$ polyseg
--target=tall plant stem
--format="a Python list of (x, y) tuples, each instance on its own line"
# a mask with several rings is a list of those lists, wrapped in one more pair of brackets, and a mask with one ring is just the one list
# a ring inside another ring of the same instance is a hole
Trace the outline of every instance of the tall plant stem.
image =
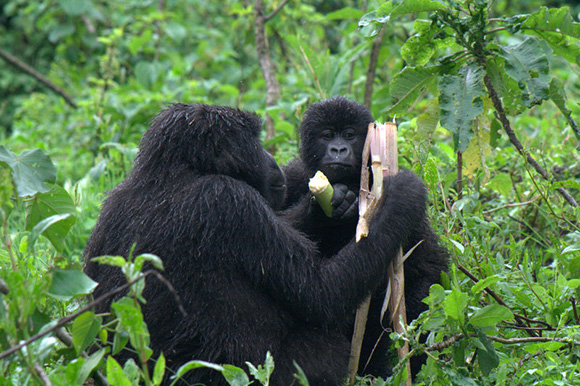
[[(547, 181), (552, 181), (552, 177), (549, 172), (540, 165), (523, 147), (512, 128), (503, 108), (502, 103), (498, 96), (489, 76), (486, 74), (484, 78), (485, 84), (493, 103), (497, 117), (500, 121), (511, 142), (520, 154), (525, 157), (527, 162)], [(579, 205), (572, 196), (563, 188), (558, 188), (556, 189), (565, 200), (572, 206), (576, 207)]]

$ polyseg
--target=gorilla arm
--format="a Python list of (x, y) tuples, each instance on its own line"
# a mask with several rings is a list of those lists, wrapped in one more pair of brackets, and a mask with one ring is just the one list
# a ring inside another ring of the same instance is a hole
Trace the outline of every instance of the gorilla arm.
[[(394, 256), (401, 240), (406, 239), (425, 214), (426, 193), (421, 181), (411, 173), (403, 173), (385, 181), (385, 199), (380, 202), (381, 212), (371, 220), (369, 237), (356, 245), (353, 241), (331, 258), (322, 259), (315, 246), (285, 220), (279, 217), (264, 203), (264, 199), (255, 190), (249, 190), (246, 184), (230, 178), (212, 189), (216, 194), (215, 208), (208, 208), (209, 213), (213, 213), (211, 228), (218, 227), (229, 228), (233, 231), (227, 245), (244, 246), (238, 250), (222, 251), (223, 255), (215, 258), (231, 259), (230, 264), (245, 275), (259, 289), (290, 309), (294, 315), (310, 322), (322, 324), (343, 321), (346, 314), (354, 311), (359, 303), (382, 281), (389, 263)], [(236, 205), (235, 214), (223, 205), (219, 202), (230, 202)], [(208, 240), (202, 245), (209, 245), (207, 253), (215, 252), (214, 242)], [(398, 195), (388, 193), (406, 190), (410, 193), (403, 199)]]

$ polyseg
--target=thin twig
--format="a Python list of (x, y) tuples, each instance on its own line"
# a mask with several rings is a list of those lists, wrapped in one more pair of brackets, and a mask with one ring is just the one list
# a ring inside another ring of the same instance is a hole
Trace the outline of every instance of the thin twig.
[(30, 66), (7, 52), (1, 49), (0, 50), (0, 58), (2, 58), (10, 64), (33, 77), (50, 89), (61, 96), (68, 104), (74, 108), (78, 107), (71, 96), (61, 88)]
[[(502, 103), (497, 94), (490, 77), (486, 74), (484, 77), (484, 82), (491, 98), (495, 109), (497, 117), (501, 123), (511, 142), (519, 153), (526, 158), (526, 160), (546, 181), (552, 181), (552, 177), (549, 172), (544, 169), (523, 147), (512, 128), (503, 107)], [(558, 188), (556, 189), (560, 194), (569, 204), (578, 208), (578, 204), (574, 198), (563, 188)]]
[(386, 28), (382, 27), (380, 31), (374, 39), (372, 43), (372, 48), (371, 53), (369, 59), (369, 64), (367, 72), (365, 85), (364, 96), (364, 104), (370, 111), (371, 106), (373, 91), (374, 80), (376, 72), (377, 63), (383, 38), (385, 34)]
[[(509, 345), (510, 344), (532, 343), (545, 342), (560, 342), (580, 346), (580, 342), (572, 339), (567, 338), (545, 337), (535, 337), (513, 338), (506, 338), (490, 335), (486, 335), (487, 338), (498, 343)], [(426, 351), (440, 351), (452, 345), (465, 337), (466, 334), (460, 333), (453, 336), (448, 340), (428, 346), (423, 349)], [(468, 334), (468, 337), (477, 337), (477, 334)]]
[(508, 204), (495, 208), (481, 212), (484, 214), (488, 214), (493, 212), (496, 211), (507, 208), (522, 206), (531, 204), (538, 200), (538, 199), (542, 197), (538, 196), (537, 196), (536, 197), (528, 201), (519, 203), (514, 203)]
[[(267, 20), (264, 14), (264, 4), (262, 0), (255, 0), (254, 5), (254, 28), (255, 42), (258, 59), (266, 84), (266, 109), (277, 104), (280, 97), (280, 85), (276, 78), (275, 69), (271, 59), (268, 40), (267, 38), (265, 24)], [(266, 112), (266, 142), (274, 138), (275, 134), (274, 121), (268, 112)], [(271, 146), (268, 150), (272, 151), (274, 150)]]
[(266, 22), (273, 18), (289, 1), (290, 0), (283, 0), (271, 13), (266, 16), (264, 16), (264, 19)]
[(317, 76), (310, 62), (308, 57), (305, 52), (301, 44), (299, 47), (308, 66), (313, 76), (314, 80), (319, 92), (321, 99), (325, 99), (325, 95), (324, 92), (323, 92)]
[(41, 382), (44, 386), (52, 386), (52, 384), (48, 376), (42, 367), (38, 363), (34, 363), (34, 371), (39, 378)]
[(580, 319), (577, 312), (576, 302), (574, 297), (572, 295), (570, 298), (570, 302), (571, 300), (574, 315), (576, 324), (579, 325), (580, 323)]

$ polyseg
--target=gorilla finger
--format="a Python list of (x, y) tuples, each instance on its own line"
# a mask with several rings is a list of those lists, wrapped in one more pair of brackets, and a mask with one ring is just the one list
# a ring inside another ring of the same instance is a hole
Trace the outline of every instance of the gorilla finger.
[(331, 205), (336, 208), (340, 206), (341, 204), (345, 199), (347, 194), (348, 194), (349, 190), (347, 186), (343, 184), (338, 183), (334, 185), (333, 186), (334, 192), (331, 201)]
[(358, 217), (359, 211), (358, 199), (359, 198), (355, 197), (355, 200), (345, 212), (343, 216), (343, 219), (349, 219), (347, 220), (359, 218)]
[(350, 190), (346, 193), (344, 200), (345, 201), (351, 203), (351, 204), (355, 202), (358, 198), (356, 193)]
[(334, 209), (332, 213), (332, 218), (340, 220), (346, 220), (355, 219), (358, 215), (358, 198), (355, 197), (354, 202), (349, 202), (345, 200), (339, 207)]

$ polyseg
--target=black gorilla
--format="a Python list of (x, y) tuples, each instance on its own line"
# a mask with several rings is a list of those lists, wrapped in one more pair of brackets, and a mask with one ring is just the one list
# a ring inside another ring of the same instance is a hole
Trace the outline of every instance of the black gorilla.
[[(155, 278), (147, 279), (143, 311), (151, 336), (151, 346), (157, 354), (162, 350), (172, 370), (192, 359), (243, 366), (245, 362), (263, 363), (267, 350), (272, 353), (276, 364), (271, 385), (286, 386), (293, 384), (294, 360), (304, 371), (312, 385), (339, 385), (346, 374), (350, 343), (343, 331), (344, 321), (381, 280), (401, 239), (406, 239), (425, 214), (426, 193), (420, 180), (404, 173), (385, 180), (386, 198), (381, 203), (381, 212), (371, 220), (369, 237), (358, 244), (350, 242), (334, 255), (320, 254), (316, 245), (274, 212), (271, 206), (281, 202), (284, 180), (257, 138), (262, 124), (256, 115), (226, 107), (176, 104), (161, 112), (144, 135), (132, 174), (109, 194), (85, 251), (86, 258), (102, 255), (127, 255), (135, 242), (135, 253), (154, 253), (161, 257), (167, 270), (163, 274), (173, 283), (185, 306), (187, 317), (181, 315), (170, 292)], [(94, 294), (100, 295), (122, 284), (122, 274), (112, 267), (97, 265), (88, 261), (86, 273), (100, 284)], [(195, 370), (187, 375), (187, 381), (216, 385), (225, 384), (220, 374), (207, 370)], [(408, 195), (389, 194), (408, 189)], [(102, 305), (98, 312), (108, 311), (108, 305)]]
[[(331, 257), (354, 239), (358, 217), (358, 194), (360, 187), (362, 152), (369, 124), (375, 121), (366, 107), (342, 97), (336, 97), (310, 105), (300, 126), (301, 145), (300, 157), (283, 168), (288, 182), (284, 216), (298, 229), (302, 231), (317, 244), (323, 257)], [(430, 286), (439, 281), (441, 272), (448, 269), (448, 252), (438, 244), (438, 238), (432, 229), (426, 214), (422, 212), (421, 219), (408, 235), (398, 240), (403, 246), (405, 252), (423, 240), (413, 252), (405, 263), (405, 292), (408, 321), (415, 319), (427, 306), (420, 301), (427, 296)], [(383, 277), (383, 283), (378, 289), (371, 304), (359, 370), (363, 371), (373, 348), (383, 332), (379, 318), (386, 285)], [(308, 188), (308, 179), (320, 169), (333, 185), (335, 192), (331, 202), (333, 206), (332, 218), (327, 217), (312, 198)], [(389, 344), (387, 334), (381, 339), (364, 373), (382, 376), (390, 374), (387, 351)], [(400, 190), (394, 189), (386, 192), (388, 199), (402, 203), (417, 194), (416, 189), (425, 189), (415, 183), (416, 177), (409, 171), (400, 171), (399, 178), (403, 183)], [(420, 369), (421, 360), (412, 360), (414, 374)], [(381, 229), (375, 228), (376, 232), (388, 234), (394, 229), (386, 227)], [(391, 250), (386, 248), (384, 254), (389, 254)]]

